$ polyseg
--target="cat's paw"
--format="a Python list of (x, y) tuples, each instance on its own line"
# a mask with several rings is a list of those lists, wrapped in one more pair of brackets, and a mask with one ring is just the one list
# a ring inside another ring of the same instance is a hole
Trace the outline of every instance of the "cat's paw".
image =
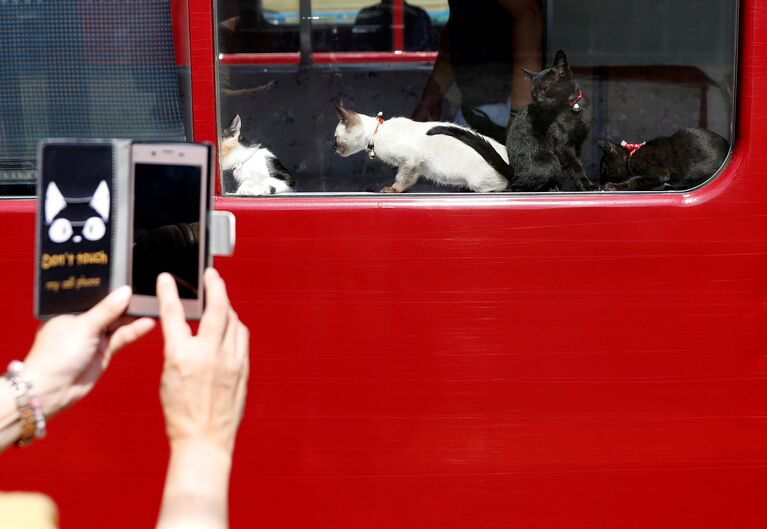
[(600, 186), (590, 181), (582, 181), (581, 184), (582, 191), (596, 191), (600, 190)]
[(236, 194), (244, 196), (260, 196), (267, 195), (275, 193), (275, 187), (249, 182), (243, 182), (238, 188)]
[(386, 186), (379, 191), (382, 193), (397, 193), (400, 191), (398, 191), (392, 186)]

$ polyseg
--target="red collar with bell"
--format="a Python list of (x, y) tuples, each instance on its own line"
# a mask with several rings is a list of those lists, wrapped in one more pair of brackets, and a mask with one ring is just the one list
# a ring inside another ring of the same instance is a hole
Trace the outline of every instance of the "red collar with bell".
[(581, 101), (582, 101), (584, 96), (582, 90), (579, 88), (576, 97), (567, 101), (573, 112), (580, 112), (582, 109)]
[(375, 128), (367, 146), (368, 155), (370, 159), (376, 159), (376, 154), (374, 150), (374, 138), (377, 133), (380, 126), (384, 123), (383, 112), (378, 112), (376, 119), (377, 120)]

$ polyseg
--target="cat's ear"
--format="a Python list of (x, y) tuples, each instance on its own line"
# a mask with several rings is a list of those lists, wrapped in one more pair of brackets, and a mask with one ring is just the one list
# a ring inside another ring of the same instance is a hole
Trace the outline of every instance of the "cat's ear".
[(44, 209), (46, 224), (50, 224), (53, 220), (66, 206), (66, 201), (63, 195), (60, 191), (55, 182), (50, 182), (46, 190), (45, 197), (45, 204)]
[(238, 113), (231, 121), (228, 128), (231, 132), (233, 136), (238, 136), (240, 132), (241, 126), (241, 119)]
[(537, 76), (539, 72), (534, 72), (523, 67), (521, 67), (522, 71), (531, 79), (535, 78), (535, 76)]
[(354, 112), (344, 108), (342, 103), (338, 103), (336, 106), (337, 113), (341, 121), (345, 123), (350, 123), (352, 120), (355, 114)]
[(566, 55), (564, 51), (560, 49), (556, 52), (554, 60), (552, 66), (558, 68), (568, 67), (568, 60)]
[(103, 221), (107, 221), (109, 217), (110, 207), (111, 205), (109, 188), (106, 181), (102, 180), (98, 186), (89, 204), (101, 217)]
[(604, 154), (615, 156), (619, 156), (621, 151), (620, 145), (604, 140), (597, 140), (596, 142), (598, 146)]
[(571, 73), (567, 57), (564, 51), (560, 49), (556, 54), (552, 66), (558, 73), (558, 74), (563, 76), (570, 75)]

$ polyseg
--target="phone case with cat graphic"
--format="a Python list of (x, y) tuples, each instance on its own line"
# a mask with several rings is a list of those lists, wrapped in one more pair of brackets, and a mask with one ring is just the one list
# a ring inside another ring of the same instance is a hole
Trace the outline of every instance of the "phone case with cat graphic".
[[(149, 260), (129, 262), (137, 247), (132, 235), (134, 222), (139, 218), (133, 210), (135, 187), (132, 171), (132, 148), (136, 143), (129, 140), (49, 139), (41, 142), (38, 154), (38, 199), (36, 233), (34, 310), (37, 318), (46, 319), (59, 314), (85, 312), (119, 286), (131, 283), (135, 292), (141, 286), (132, 282), (132, 270), (158, 271), (148, 264), (157, 264), (163, 252), (150, 253)], [(211, 266), (213, 256), (233, 254), (236, 235), (234, 215), (225, 211), (211, 211), (212, 199), (210, 184), (213, 150), (211, 145), (204, 144), (207, 162), (198, 178), (206, 181), (204, 206), (200, 211), (198, 234), (192, 229), (190, 242), (200, 241), (196, 247), (204, 266)], [(169, 150), (181, 155), (189, 143), (152, 143), (142, 145), (156, 148), (160, 153)], [(183, 200), (182, 193), (167, 189), (160, 192), (172, 201)], [(130, 314), (147, 314), (143, 309), (134, 307)], [(199, 317), (200, 310), (187, 312), (190, 318)], [(203, 293), (198, 287), (200, 303)]]
[(87, 310), (115, 288), (128, 282), (127, 263), (128, 209), (125, 205), (129, 198), (129, 168), (130, 142), (125, 140), (46, 140), (40, 144), (38, 156), (38, 206), (36, 232), (36, 269), (35, 315), (41, 319), (64, 313), (79, 313)]

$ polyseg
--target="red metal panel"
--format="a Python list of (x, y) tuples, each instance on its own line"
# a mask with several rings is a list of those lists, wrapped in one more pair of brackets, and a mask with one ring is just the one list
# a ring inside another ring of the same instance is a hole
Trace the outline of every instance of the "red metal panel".
[[(194, 140), (200, 142), (207, 141), (217, 146), (218, 142), (216, 106), (216, 96), (214, 62), (213, 20), (211, 0), (188, 0), (190, 37), (189, 43), (191, 62), (193, 113), (193, 128)], [(216, 193), (220, 193), (220, 179), (215, 180)]]
[(404, 0), (393, 0), (392, 5), (392, 27), (394, 51), (402, 51), (405, 49), (404, 44)]
[[(372, 63), (400, 63), (435, 62), (438, 52), (319, 52), (312, 54), (312, 62), (317, 64)], [(300, 53), (241, 53), (239, 54), (222, 54), (219, 60), (220, 64), (233, 65), (239, 65), (300, 64)]]
[[(760, 125), (767, 115), (767, 3), (745, 1), (737, 145), (728, 168), (714, 183), (696, 192), (676, 195), (563, 195), (429, 198), (391, 197), (308, 199), (218, 199), (217, 206), (238, 214), (238, 244), (235, 256), (218, 261), (240, 316), (252, 328), (252, 363), (248, 406), (238, 441), (231, 492), (232, 528), (402, 528), (559, 527), (748, 528), (766, 525), (767, 437), (767, 273), (767, 130)], [(162, 354), (156, 332), (152, 340), (120, 354), (104, 380), (84, 402), (50, 423), (50, 437), (32, 448), (0, 455), (0, 488), (47, 491), (60, 505), (64, 527), (148, 528), (156, 517), (167, 453), (157, 395)], [(0, 304), (1, 361), (24, 354), (34, 329), (31, 304), (33, 211), (30, 201), (0, 201), (4, 304)]]
[(225, 65), (269, 65), (300, 64), (300, 52), (291, 53), (249, 53), (221, 54), (219, 58), (219, 63)]

